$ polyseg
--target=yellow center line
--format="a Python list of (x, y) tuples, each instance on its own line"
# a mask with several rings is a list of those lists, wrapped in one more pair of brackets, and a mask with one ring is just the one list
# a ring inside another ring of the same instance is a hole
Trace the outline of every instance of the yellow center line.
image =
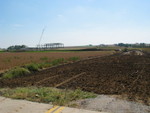
[(49, 113), (57, 109), (59, 106), (55, 106), (46, 112), (44, 113)]
[(66, 107), (60, 107), (60, 108), (53, 112), (54, 113), (59, 113)]

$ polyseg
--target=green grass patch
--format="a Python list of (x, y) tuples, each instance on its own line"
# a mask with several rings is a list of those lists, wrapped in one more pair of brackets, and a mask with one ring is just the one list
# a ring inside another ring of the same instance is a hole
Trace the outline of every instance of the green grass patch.
[(60, 59), (56, 59), (50, 62), (53, 66), (58, 65), (67, 61), (63, 58), (58, 58)]
[(31, 64), (24, 65), (26, 66), (24, 67), (30, 71), (35, 72), (33, 71), (38, 71), (40, 67), (40, 64), (33, 63)]
[(67, 60), (72, 61), (74, 61), (72, 62), (79, 60), (81, 58), (79, 57), (71, 57)]
[(18, 67), (13, 69), (12, 69), (3, 74), (2, 78), (7, 79), (15, 78), (23, 76), (28, 74), (31, 72), (29, 70), (24, 68)]
[(44, 63), (40, 63), (38, 67), (39, 67), (39, 69), (47, 68), (52, 66), (53, 65), (49, 62), (42, 62)]
[(9, 89), (10, 88), (4, 89), (0, 89), (0, 94), (3, 96), (16, 99), (25, 99), (31, 101), (46, 103), (53, 103), (55, 105), (68, 105), (69, 103), (69, 102), (81, 99), (91, 98), (95, 98), (97, 95), (93, 93), (85, 92), (81, 91), (80, 89), (74, 90), (63, 90), (54, 88), (44, 87), (38, 87), (40, 88), (34, 87), (23, 87), (25, 88), (21, 88)]
[(6, 78), (5, 79), (7, 78), (12, 79), (10, 78), (15, 78), (29, 74), (29, 73), (39, 71), (41, 69), (48, 68), (52, 66), (57, 66), (57, 65), (72, 61), (74, 61), (72, 62), (76, 61), (80, 59), (79, 57), (71, 57), (66, 60), (67, 59), (62, 58), (56, 59), (52, 61), (48, 61), (48, 58), (46, 57), (44, 57), (42, 58), (43, 62), (41, 63), (33, 63), (25, 65), (24, 66), (15, 68), (8, 71), (3, 74), (2, 78)]

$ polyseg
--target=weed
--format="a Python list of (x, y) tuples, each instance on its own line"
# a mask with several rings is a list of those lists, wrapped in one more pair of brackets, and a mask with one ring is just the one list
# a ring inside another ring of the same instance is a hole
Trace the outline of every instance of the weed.
[(31, 63), (33, 64), (28, 64), (24, 67), (30, 71), (34, 71), (32, 72), (37, 71), (39, 70), (39, 64)]
[(7, 79), (14, 78), (15, 78), (29, 74), (31, 72), (29, 70), (24, 68), (18, 67), (16, 68), (15, 68), (11, 70), (7, 71), (9, 72), (3, 73), (5, 74), (1, 77), (3, 78), (7, 78), (5, 79), (9, 78)]
[(57, 65), (65, 62), (65, 59), (63, 58), (58, 58), (60, 59), (56, 59), (51, 62), (52, 65)]
[(51, 67), (53, 65), (51, 63), (47, 62), (42, 62), (44, 63), (41, 63), (37, 66), (41, 69), (46, 68), (48, 67)]

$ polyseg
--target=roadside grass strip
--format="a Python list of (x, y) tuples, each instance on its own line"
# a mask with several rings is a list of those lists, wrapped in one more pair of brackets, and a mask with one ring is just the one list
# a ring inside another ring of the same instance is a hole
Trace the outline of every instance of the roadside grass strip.
[(19, 87), (21, 88), (17, 87), (19, 88), (12, 88), (14, 89), (8, 88), (0, 88), (0, 96), (2, 96), (15, 99), (23, 99), (35, 102), (48, 103), (52, 103), (54, 105), (64, 106), (68, 106), (70, 102), (82, 99), (91, 98), (95, 98), (97, 95), (93, 93), (81, 91), (80, 89), (72, 90), (67, 90), (63, 89), (65, 90), (55, 88), (45, 87)]

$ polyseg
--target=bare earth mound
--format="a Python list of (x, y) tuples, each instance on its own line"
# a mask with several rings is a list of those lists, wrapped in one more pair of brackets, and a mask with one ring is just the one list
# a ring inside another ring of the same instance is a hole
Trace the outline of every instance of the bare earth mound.
[(126, 95), (128, 99), (132, 100), (136, 100), (142, 102), (149, 105), (150, 103), (150, 55), (146, 54), (142, 55), (123, 55), (117, 54), (115, 55), (95, 58), (87, 60), (80, 61), (78, 62), (60, 66), (41, 71), (25, 77), (7, 80), (0, 80), (0, 87), (10, 87), (31, 86), (41, 86), (56, 87), (61, 88), (74, 89), (79, 88), (86, 91), (94, 92), (98, 94), (117, 95)]

